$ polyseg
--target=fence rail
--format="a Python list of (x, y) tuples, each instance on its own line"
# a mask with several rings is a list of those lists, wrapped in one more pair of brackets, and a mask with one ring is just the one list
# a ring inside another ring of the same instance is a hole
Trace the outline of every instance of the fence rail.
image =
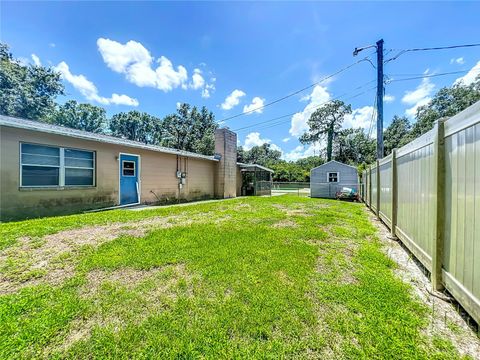
[(273, 189), (282, 190), (287, 190), (309, 188), (311, 183), (307, 182), (274, 182), (272, 183), (272, 187)]
[(310, 196), (310, 182), (272, 182), (272, 194), (276, 195), (281, 194), (294, 194), (299, 196), (303, 196), (305, 197)]
[(397, 237), (419, 260), (431, 273), (432, 286), (436, 289), (446, 288), (479, 324), (480, 322), (480, 101), (451, 118), (438, 120), (433, 129), (420, 137), (377, 162), (363, 172), (360, 193), (362, 200), (390, 229), (392, 236)]

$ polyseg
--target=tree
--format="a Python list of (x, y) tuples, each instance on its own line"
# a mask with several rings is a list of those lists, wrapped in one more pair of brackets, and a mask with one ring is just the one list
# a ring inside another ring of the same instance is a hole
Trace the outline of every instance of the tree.
[(364, 162), (369, 163), (375, 161), (376, 151), (375, 152), (376, 147), (375, 140), (368, 137), (362, 129), (358, 128), (359, 129), (344, 129), (338, 132), (335, 145), (334, 146), (334, 159), (340, 162), (352, 165), (357, 165)]
[(122, 112), (113, 116), (110, 121), (109, 126), (112, 135), (123, 138), (148, 144), (158, 144), (162, 135), (162, 121), (156, 117), (143, 112), (134, 110), (126, 113)]
[(47, 117), (46, 121), (50, 123), (63, 126), (95, 133), (104, 133), (107, 121), (105, 109), (89, 104), (79, 104), (73, 100), (69, 100), (65, 104), (61, 105)]
[(54, 101), (57, 95), (62, 95), (64, 88), (59, 74), (52, 69), (41, 66), (31, 65), (26, 65), (15, 59), (9, 51), (9, 47), (6, 44), (0, 43), (0, 114), (36, 120), (42, 120), (53, 111), (55, 105)]
[(252, 163), (264, 166), (270, 166), (274, 164), (279, 162), (282, 155), (281, 151), (272, 148), (272, 144), (265, 143), (261, 145), (252, 147), (250, 150), (244, 150), (241, 146), (237, 152), (237, 158), (239, 162)]
[(241, 146), (237, 146), (237, 162), (246, 163), (246, 152), (249, 150), (244, 150), (242, 146), (240, 145)]
[(343, 102), (339, 100), (334, 100), (316, 110), (310, 117), (308, 121), (309, 130), (301, 136), (300, 141), (301, 143), (306, 144), (314, 143), (318, 141), (322, 138), (327, 137), (327, 161), (332, 160), (332, 153), (334, 137), (340, 129), (344, 119), (345, 115), (352, 113), (351, 105), (347, 105)]
[(386, 155), (390, 154), (394, 148), (398, 148), (408, 143), (409, 139), (409, 134), (411, 129), (411, 125), (408, 118), (395, 115), (390, 125), (385, 129), (384, 134), (384, 150)]
[(478, 76), (476, 81), (468, 85), (464, 85), (463, 83), (458, 83), (451, 87), (445, 87), (439, 90), (428, 104), (418, 108), (416, 116), (416, 121), (413, 126), (410, 135), (410, 141), (416, 138), (432, 129), (436, 120), (445, 117), (451, 117), (465, 109), (480, 100), (480, 79)]
[(292, 162), (281, 161), (271, 166), (272, 170), (274, 170), (273, 177), (273, 181), (282, 182), (301, 182), (306, 181), (305, 175), (305, 171), (296, 163)]
[(270, 164), (270, 168), (274, 169), (273, 179), (274, 181), (285, 182), (306, 182), (310, 181), (310, 170), (324, 163), (324, 159), (320, 157), (316, 156), (311, 156), (309, 157), (300, 159), (293, 161), (288, 162), (284, 160), (278, 160), (277, 162)]
[(199, 112), (197, 108), (184, 103), (179, 106), (176, 113), (165, 117), (162, 126), (162, 136), (161, 145), (174, 148), (181, 150), (190, 151), (200, 153), (207, 155), (213, 155), (215, 150), (214, 137), (214, 133), (217, 126), (215, 122), (213, 113), (209, 111), (203, 106)]
[(309, 157), (298, 159), (295, 163), (303, 169), (308, 171), (308, 172), (313, 168), (317, 167), (325, 163), (325, 162), (324, 158), (317, 156), (309, 156)]

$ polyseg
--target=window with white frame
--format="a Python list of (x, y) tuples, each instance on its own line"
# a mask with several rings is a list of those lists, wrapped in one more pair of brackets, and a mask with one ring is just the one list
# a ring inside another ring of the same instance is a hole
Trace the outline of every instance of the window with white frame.
[(332, 182), (336, 183), (337, 181), (338, 183), (339, 177), (338, 172), (328, 172), (328, 179), (327, 179), (329, 183)]
[(122, 172), (123, 176), (129, 176), (134, 177), (136, 169), (135, 168), (135, 162), (133, 161), (126, 161), (126, 160), (122, 162)]
[(95, 153), (92, 151), (67, 148), (33, 144), (21, 143), (21, 186), (26, 187), (84, 186), (94, 186), (95, 176)]

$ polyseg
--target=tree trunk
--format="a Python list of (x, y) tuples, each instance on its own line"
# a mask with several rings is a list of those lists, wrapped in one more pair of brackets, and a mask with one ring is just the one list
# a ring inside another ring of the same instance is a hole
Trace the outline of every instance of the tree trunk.
[(327, 134), (327, 162), (331, 161), (332, 159), (332, 154), (333, 140), (334, 130), (332, 126), (328, 131)]

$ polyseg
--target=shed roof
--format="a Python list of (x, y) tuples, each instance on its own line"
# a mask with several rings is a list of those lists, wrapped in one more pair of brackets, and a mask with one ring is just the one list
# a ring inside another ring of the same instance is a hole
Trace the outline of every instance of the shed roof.
[(331, 163), (335, 163), (340, 165), (349, 167), (355, 169), (357, 172), (357, 168), (353, 166), (346, 164), (333, 160), (332, 160), (328, 162), (316, 167), (311, 169), (311, 171), (315, 169), (321, 168), (322, 167), (326, 165)]
[(241, 170), (252, 171), (258, 169), (266, 171), (273, 173), (274, 172), (273, 170), (257, 164), (248, 164), (237, 162), (237, 165), (243, 169)]
[(192, 158), (196, 158), (214, 161), (219, 161), (215, 157), (201, 154), (159, 146), (146, 144), (139, 142), (96, 133), (89, 132), (41, 122), (6, 116), (0, 114), (0, 126), (11, 127), (59, 135), (81, 139), (130, 147), (183, 156)]

